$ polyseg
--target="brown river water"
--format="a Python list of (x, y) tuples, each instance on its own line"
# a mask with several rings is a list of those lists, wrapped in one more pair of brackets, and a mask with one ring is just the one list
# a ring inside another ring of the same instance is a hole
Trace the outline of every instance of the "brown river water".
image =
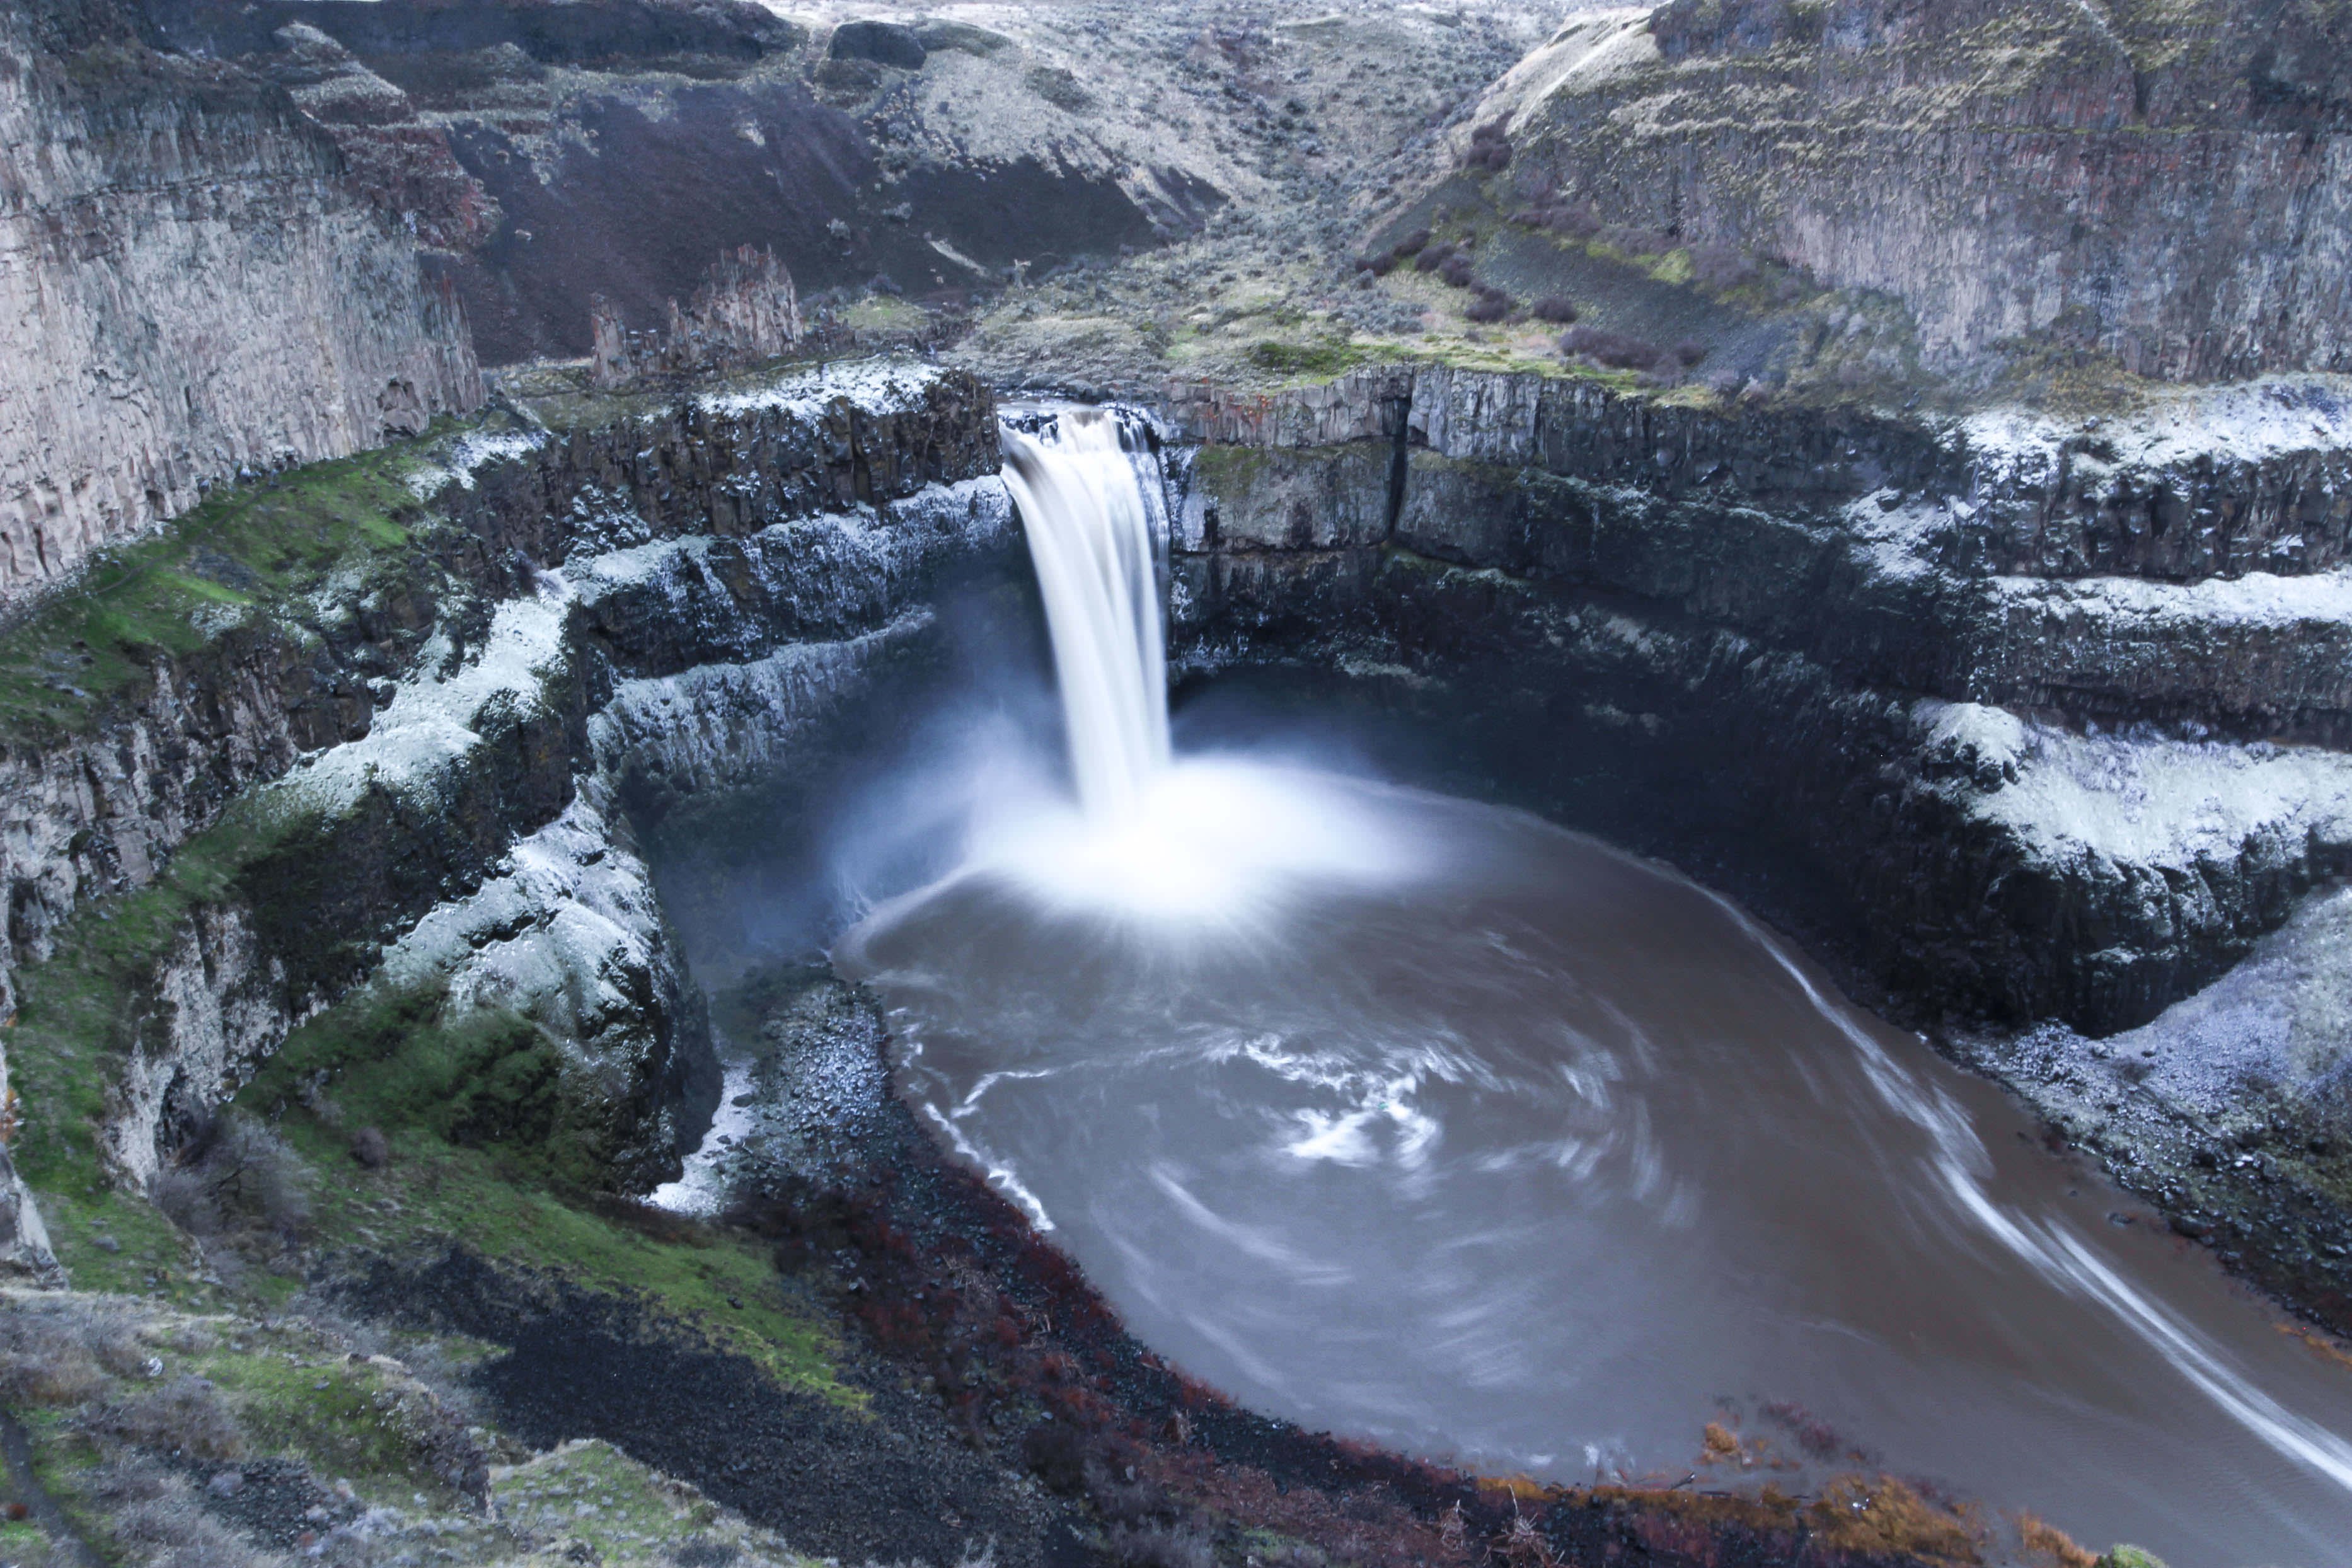
[[(2352, 1377), (2083, 1164), (2051, 1154), (2006, 1096), (1844, 1001), (1808, 963), (1726, 900), (1673, 874), (1517, 812), (1380, 784), (1213, 758), (1174, 764), (1117, 832), (1060, 806), (1004, 813), (962, 870), (876, 910), (835, 946), (836, 964), (876, 986), (892, 1013), (903, 1089), (952, 1145), (1049, 1227), (1145, 1342), (1189, 1373), (1258, 1410), (1490, 1472), (1741, 1486), (1882, 1468), (2000, 1509), (2029, 1508), (2091, 1545), (2136, 1541), (2179, 1568), (2352, 1563)], [(1709, 1420), (1769, 1445), (1757, 1466), (1698, 1466)]]

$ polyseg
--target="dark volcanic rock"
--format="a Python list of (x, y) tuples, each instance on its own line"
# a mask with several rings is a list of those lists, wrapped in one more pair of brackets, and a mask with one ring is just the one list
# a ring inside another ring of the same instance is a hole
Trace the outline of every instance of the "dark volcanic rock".
[[(740, 0), (503, 0), (481, 5), (442, 0), (387, 0), (361, 8), (327, 0), (152, 0), (146, 32), (161, 46), (231, 59), (282, 82), (345, 153), (345, 183), (436, 247), (432, 266), (457, 292), (484, 363), (589, 353), (591, 303), (601, 295), (628, 329), (663, 326), (668, 301), (691, 298), (715, 258), (748, 246), (772, 250), (805, 292), (860, 289), (883, 275), (915, 295), (950, 295), (992, 286), (1016, 259), (1040, 276), (1078, 258), (1112, 255), (1188, 227), (1223, 198), (1177, 174), (1136, 184), (1178, 196), (1134, 196), (1115, 179), (1029, 154), (993, 163), (935, 153), (898, 111), (857, 118), (814, 95), (797, 61), (807, 37), (799, 26)], [(844, 25), (816, 79), (857, 75), (841, 103), (862, 110), (888, 66), (919, 69), (927, 49), (913, 28), (875, 20)], [(942, 47), (984, 56), (1007, 41), (976, 28), (949, 29)], [(971, 265), (934, 248), (935, 237)]]
[(278, 30), (292, 21), (306, 24), (329, 35), (397, 82), (404, 75), (398, 59), (477, 52), (510, 45), (539, 63), (598, 69), (639, 68), (647, 61), (701, 58), (751, 63), (804, 43), (804, 29), (748, 0), (375, 0), (362, 8), (327, 0), (134, 0), (153, 45), (194, 53), (237, 55), (268, 51)]
[(925, 61), (928, 50), (915, 29), (899, 24), (878, 20), (856, 20), (842, 24), (834, 31), (826, 52), (835, 59), (860, 59), (908, 70), (920, 69)]
[[(2191, 844), (2069, 837), (2069, 790), (2123, 821), (2146, 810), (2095, 781), (2120, 766), (2116, 790), (2210, 789), (2270, 753), (2198, 751), (2201, 736), (2352, 740), (2333, 585), (2300, 598), (2264, 583), (2052, 582), (2004, 574), (1991, 542), (2025, 536), (2047, 512), (2043, 445), (1845, 412), (1658, 405), (1581, 381), (1427, 369), (1368, 371), (1269, 401), (1184, 391), (1173, 408), (1179, 428), (1222, 437), (1178, 472), (1191, 489), (1176, 508), (1178, 616), (1204, 664), (1300, 646), (1431, 676), (1508, 714), (1510, 769), (1606, 832), (1692, 854), (1726, 832), (1770, 844), (1776, 879), (1816, 890), (1866, 968), (1925, 1015), (2057, 1016), (2095, 1033), (2135, 1025), (2224, 970), (2315, 881), (2352, 862), (2352, 839), (2327, 784), (2283, 783), (2291, 805), (2221, 823)], [(2187, 448), (2154, 448), (2125, 429), (2100, 464), (2116, 489), (2198, 476), (2210, 504), (2245, 518), (2338, 455), (2290, 448), (2242, 460), (2226, 492)], [(2131, 752), (2068, 726), (2175, 725), (2165, 745)]]
[(509, 1430), (539, 1447), (582, 1436), (599, 1436), (784, 1534), (800, 1549), (861, 1560), (957, 1562), (992, 1540), (1009, 1562), (1035, 1563), (1041, 1512), (1004, 1470), (971, 1451), (940, 1415), (887, 1385), (869, 1389), (877, 1414), (854, 1413), (812, 1394), (783, 1390), (757, 1365), (654, 1319), (631, 1300), (504, 1272), (469, 1250), (456, 1249), (422, 1268), (379, 1267), (342, 1292), (365, 1309), (510, 1347), (481, 1368), (475, 1380)]

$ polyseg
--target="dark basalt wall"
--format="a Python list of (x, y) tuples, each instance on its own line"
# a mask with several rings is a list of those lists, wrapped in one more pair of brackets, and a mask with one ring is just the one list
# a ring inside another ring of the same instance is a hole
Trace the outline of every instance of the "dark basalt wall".
[(2234, 464), (2103, 465), (2103, 483), (2051, 484), (2009, 452), (1973, 452), (1961, 435), (1851, 414), (1663, 406), (1586, 384), (1432, 369), (1375, 373), (1260, 404), (1204, 394), (1174, 404), (1179, 433), (1224, 437), (1176, 454), (1179, 658), (1200, 671), (1298, 658), (1362, 672), (1384, 701), (1461, 730), (1489, 779), (1575, 821), (1710, 870), (1766, 910), (1814, 931), (1910, 1016), (2064, 1020), (2095, 1034), (2136, 1025), (2214, 977), (2286, 917), (2296, 893), (2352, 865), (2352, 847), (2319, 824), (2254, 826), (2242, 843), (2147, 858), (2052, 853), (1986, 803), (2015, 775), (1935, 730), (1938, 704), (1995, 704), (2066, 731), (2157, 723), (2172, 734), (2352, 744), (2344, 634), (2330, 614), (2241, 613), (2186, 584), (2024, 577), (2009, 559), (2074, 501), (2158, 489), (2242, 521), (2287, 517), (2341, 455), (2295, 451)]

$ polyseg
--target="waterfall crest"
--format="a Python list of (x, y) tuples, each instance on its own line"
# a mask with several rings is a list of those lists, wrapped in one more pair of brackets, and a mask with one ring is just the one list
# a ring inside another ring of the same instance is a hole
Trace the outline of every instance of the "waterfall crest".
[(1100, 822), (1130, 819), (1170, 762), (1164, 640), (1153, 549), (1156, 512), (1119, 423), (1097, 411), (1072, 409), (1034, 436), (1006, 426), (1002, 433), (1005, 481), (1020, 513), (1046, 614), (1078, 798), (1087, 816)]

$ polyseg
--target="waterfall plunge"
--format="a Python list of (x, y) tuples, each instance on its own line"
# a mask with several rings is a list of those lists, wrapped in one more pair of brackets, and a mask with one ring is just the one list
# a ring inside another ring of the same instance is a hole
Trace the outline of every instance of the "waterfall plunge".
[(1153, 551), (1155, 514), (1117, 421), (1095, 411), (1069, 411), (1039, 437), (1003, 430), (1004, 479), (1021, 514), (1048, 623), (1080, 805), (1097, 823), (1131, 820), (1170, 763), (1164, 643)]
[(1163, 518), (1147, 460), (1117, 419), (1092, 410), (1065, 410), (1037, 436), (1005, 427), (1003, 478), (1020, 510), (1048, 622), (1078, 809), (1025, 797), (1019, 789), (992, 792), (978, 812), (969, 868), (1010, 876), (1066, 907), (1216, 927), (1263, 917), (1284, 894), (1312, 885), (1393, 879), (1418, 861), (1414, 850), (1379, 833), (1351, 790), (1308, 768), (1241, 756), (1173, 758), (1169, 729), (1164, 640), (1153, 545)]

